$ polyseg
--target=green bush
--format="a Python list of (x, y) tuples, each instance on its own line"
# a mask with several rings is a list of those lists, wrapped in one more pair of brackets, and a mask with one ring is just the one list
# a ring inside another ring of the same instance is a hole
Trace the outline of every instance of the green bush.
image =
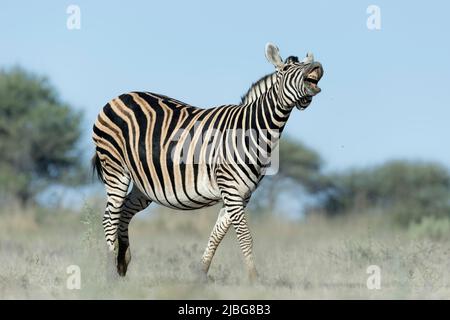
[(350, 212), (358, 212), (376, 209), (390, 215), (394, 222), (407, 228), (410, 223), (419, 223), (423, 217), (432, 217), (439, 218), (450, 217), (450, 176), (448, 170), (439, 164), (423, 162), (399, 161), (392, 161), (383, 165), (371, 168), (354, 170), (335, 175), (329, 179), (334, 183), (328, 196), (322, 205), (326, 212), (332, 215)]

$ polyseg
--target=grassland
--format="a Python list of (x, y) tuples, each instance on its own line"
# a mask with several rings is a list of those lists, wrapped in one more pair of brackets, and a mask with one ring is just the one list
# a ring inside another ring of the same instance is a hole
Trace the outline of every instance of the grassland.
[[(251, 216), (250, 223), (255, 242), (254, 249), (260, 277), (256, 284), (250, 284), (247, 280), (241, 255), (233, 230), (226, 236), (213, 261), (207, 283), (199, 281), (195, 271), (216, 218), (215, 208), (194, 213), (178, 213), (162, 210), (152, 213), (150, 217), (134, 219), (130, 228), (132, 258), (126, 278), (115, 277), (111, 257), (107, 254), (101, 227), (101, 208), (86, 206), (82, 213), (37, 209), (20, 210), (3, 208), (0, 215), (0, 298), (5, 299), (235, 299), (368, 299), (450, 298), (450, 242), (445, 238), (429, 237), (410, 230), (403, 230), (390, 225), (383, 216), (362, 214), (330, 219), (317, 215), (302, 221), (286, 221), (274, 215), (261, 217)], [(66, 284), (68, 275), (65, 268), (70, 265), (78, 265), (81, 269), (81, 290), (68, 290)], [(369, 290), (366, 285), (368, 275), (365, 271), (369, 265), (378, 265), (381, 269), (381, 290)]]

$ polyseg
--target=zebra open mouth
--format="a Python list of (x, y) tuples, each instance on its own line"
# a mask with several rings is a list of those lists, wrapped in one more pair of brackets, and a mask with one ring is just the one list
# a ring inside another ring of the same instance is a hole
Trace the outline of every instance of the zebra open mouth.
[(304, 110), (308, 107), (312, 100), (313, 96), (317, 95), (322, 90), (318, 87), (318, 83), (323, 75), (323, 70), (321, 64), (317, 62), (314, 62), (309, 72), (307, 72), (305, 77), (303, 81), (304, 95), (298, 102), (297, 107), (300, 110)]
[(312, 71), (307, 74), (305, 79), (304, 80), (305, 87), (308, 95), (313, 96), (319, 93), (322, 90), (318, 87), (318, 83), (321, 78), (323, 73), (321, 67), (317, 66), (312, 69)]

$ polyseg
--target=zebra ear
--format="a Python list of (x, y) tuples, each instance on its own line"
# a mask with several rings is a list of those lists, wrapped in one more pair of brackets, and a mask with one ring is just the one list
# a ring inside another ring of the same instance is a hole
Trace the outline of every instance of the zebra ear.
[(284, 64), (280, 55), (278, 47), (271, 43), (267, 43), (266, 45), (265, 52), (266, 57), (270, 63), (271, 62), (277, 69), (281, 69), (282, 68)]
[(312, 53), (310, 52), (308, 52), (306, 56), (303, 60), (302, 62), (308, 64), (314, 62), (314, 57)]

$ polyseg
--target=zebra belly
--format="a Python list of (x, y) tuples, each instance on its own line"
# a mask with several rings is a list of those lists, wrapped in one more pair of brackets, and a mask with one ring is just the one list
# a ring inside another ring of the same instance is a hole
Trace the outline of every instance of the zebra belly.
[(139, 188), (152, 201), (169, 208), (184, 210), (192, 210), (216, 204), (222, 200), (219, 190), (215, 182), (211, 181), (205, 168), (199, 169), (195, 177), (190, 173), (192, 168), (184, 168), (181, 170), (179, 168), (173, 172), (182, 172), (186, 173), (175, 178), (170, 179), (168, 175), (164, 175), (162, 181), (156, 178), (151, 183), (147, 181), (144, 185), (136, 179), (133, 178), (133, 181)]

